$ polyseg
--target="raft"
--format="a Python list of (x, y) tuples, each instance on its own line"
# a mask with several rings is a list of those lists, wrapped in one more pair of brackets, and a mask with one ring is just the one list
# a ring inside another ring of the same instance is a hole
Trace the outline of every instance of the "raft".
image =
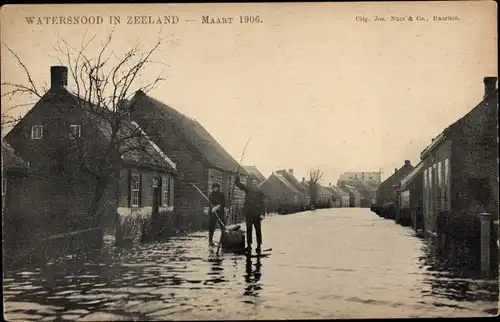
[(239, 230), (222, 230), (222, 236), (221, 240), (222, 244), (221, 245), (223, 250), (230, 251), (235, 251), (240, 250), (245, 247), (245, 231), (241, 230), (237, 229)]

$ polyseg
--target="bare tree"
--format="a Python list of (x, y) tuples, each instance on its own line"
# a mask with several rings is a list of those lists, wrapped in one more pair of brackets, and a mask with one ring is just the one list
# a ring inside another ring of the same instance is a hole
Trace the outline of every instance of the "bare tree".
[[(151, 48), (145, 49), (137, 42), (122, 55), (116, 55), (111, 46), (113, 33), (110, 33), (100, 45), (98, 54), (88, 54), (90, 45), (94, 43), (96, 35), (87, 40), (85, 35), (78, 47), (74, 46), (64, 39), (58, 37), (56, 51), (60, 65), (67, 66), (72, 90), (68, 90), (74, 99), (74, 103), (84, 114), (87, 124), (93, 124), (107, 139), (104, 143), (95, 136), (75, 136), (68, 145), (61, 148), (58, 153), (62, 159), (69, 155), (73, 156), (72, 161), (83, 172), (93, 178), (94, 188), (88, 211), (94, 225), (98, 223), (102, 215), (101, 208), (104, 195), (114, 176), (118, 175), (121, 162), (127, 153), (140, 152), (134, 154), (144, 156), (152, 153), (149, 144), (140, 128), (131, 121), (132, 105), (126, 102), (139, 90), (147, 92), (164, 80), (162, 73), (146, 80), (143, 73), (149, 65), (162, 63), (151, 60), (153, 55), (166, 41), (160, 38)], [(27, 80), (21, 84), (2, 82), (2, 98), (12, 101), (22, 96), (27, 97), (29, 101), (21, 105), (12, 105), (9, 109), (32, 105), (34, 100), (42, 99), (46, 92), (46, 88), (36, 86), (31, 73), (15, 51), (4, 44), (23, 70)], [(2, 115), (2, 128), (20, 119)]]
[(309, 195), (311, 199), (311, 202), (313, 205), (316, 204), (319, 191), (319, 183), (323, 176), (323, 172), (318, 168), (314, 168), (310, 170), (309, 175), (309, 179), (308, 183), (309, 187)]
[[(5, 44), (3, 44), (6, 49), (14, 58), (17, 64), (22, 70), (27, 79), (24, 84), (16, 84), (9, 82), (1, 82), (2, 90), (1, 98), (5, 99), (1, 113), (1, 127), (2, 131), (15, 125), (22, 117), (22, 115), (14, 115), (18, 109), (31, 106), (38, 100), (41, 98), (46, 91), (46, 86), (39, 88), (35, 83), (28, 69), (21, 59), (18, 54)], [(19, 99), (23, 99), (26, 101), (19, 102)]]

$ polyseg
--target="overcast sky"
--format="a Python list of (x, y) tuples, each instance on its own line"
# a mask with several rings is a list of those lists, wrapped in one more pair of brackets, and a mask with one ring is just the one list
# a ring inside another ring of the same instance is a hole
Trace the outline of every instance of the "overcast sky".
[[(468, 112), (481, 100), (484, 90), (483, 77), (497, 75), (496, 5), (492, 2), (434, 3), (311, 4), (217, 5), (102, 5), (2, 7), (1, 33), (2, 41), (18, 52), (38, 83), (50, 82), (49, 66), (58, 64), (54, 49), (57, 35), (78, 46), (84, 35), (97, 35), (97, 40), (103, 40), (113, 27), (106, 21), (109, 15), (122, 16), (122, 24), (116, 26), (112, 47), (118, 53), (125, 51), (138, 39), (147, 48), (154, 44), (159, 32), (171, 41), (153, 57), (169, 65), (162, 66), (167, 79), (149, 94), (199, 121), (238, 162), (247, 140), (251, 137), (243, 162), (247, 165), (256, 165), (265, 176), (278, 169), (293, 168), (298, 177), (306, 176), (310, 168), (319, 167), (324, 171), (324, 183), (335, 182), (343, 171), (383, 171), (383, 179), (408, 159), (417, 165), (420, 152), (447, 126)], [(99, 26), (71, 25), (28, 25), (24, 16), (69, 15), (103, 15), (106, 22)], [(201, 15), (236, 16), (247, 13), (258, 14), (264, 23), (253, 25), (201, 25)], [(126, 15), (178, 15), (182, 22), (176, 25), (165, 25), (162, 29), (157, 25), (126, 25)], [(420, 15), (429, 18), (430, 22), (392, 23), (364, 23), (355, 21), (357, 16)], [(2, 81), (25, 82), (20, 69), (2, 46)], [(432, 15), (460, 17), (458, 21), (432, 22)], [(154, 69), (143, 75), (145, 81), (156, 77), (158, 69)], [(191, 18), (197, 22), (183, 22)]]

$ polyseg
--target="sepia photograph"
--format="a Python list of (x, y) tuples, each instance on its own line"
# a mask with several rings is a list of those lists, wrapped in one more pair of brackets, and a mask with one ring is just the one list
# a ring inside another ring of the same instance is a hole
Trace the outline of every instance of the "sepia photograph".
[(497, 2), (471, 1), (107, 4), (12, 4), (1, 6), (1, 105), (3, 316), (6, 321), (106, 321), (332, 319), (491, 317), (499, 315), (499, 178)]

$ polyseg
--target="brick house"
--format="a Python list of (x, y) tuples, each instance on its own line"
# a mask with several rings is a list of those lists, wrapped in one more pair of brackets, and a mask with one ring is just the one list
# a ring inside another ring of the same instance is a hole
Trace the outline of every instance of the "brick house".
[(318, 194), (316, 203), (319, 208), (332, 208), (334, 203), (334, 195), (332, 191), (321, 185), (319, 185)]
[(103, 158), (110, 157), (106, 153), (110, 140), (110, 126), (96, 112), (97, 108), (70, 91), (67, 87), (68, 69), (63, 66), (52, 66), (51, 71), (51, 87), (24, 117), (14, 127), (4, 138), (30, 166), (30, 177), (22, 183), (23, 193), (18, 195), (22, 201), (17, 210), (20, 214), (25, 213), (33, 214), (44, 223), (45, 230), (40, 232), (45, 237), (64, 233), (105, 226), (113, 233), (117, 218), (123, 219), (148, 216), (155, 212), (172, 209), (174, 188), (173, 181), (177, 174), (176, 165), (143, 135), (137, 135), (139, 128), (127, 119), (116, 136), (125, 143), (121, 145), (120, 158), (116, 166), (110, 172), (109, 181), (103, 189), (103, 196), (97, 208), (101, 221), (97, 223), (88, 213), (98, 186), (96, 176), (83, 169), (82, 161), (92, 168)]
[(348, 193), (349, 195), (349, 207), (355, 207), (357, 208), (361, 207), (363, 196), (354, 186), (349, 185), (344, 182), (338, 182), (338, 186)]
[(221, 189), (226, 195), (226, 200), (232, 200), (231, 211), (234, 221), (240, 221), (244, 198), (244, 192), (234, 186), (236, 169), (240, 172), (242, 184), (246, 184), (248, 174), (238, 163), (209, 133), (199, 122), (177, 111), (171, 107), (147, 95), (143, 91), (138, 91), (130, 102), (133, 118), (151, 139), (164, 151), (168, 151), (169, 157), (177, 164), (180, 171), (179, 176), (176, 181), (175, 197), (177, 210), (183, 214), (182, 218), (188, 218), (196, 228), (202, 228), (206, 223), (206, 219), (203, 214), (208, 204), (207, 200), (193, 187), (194, 183), (207, 197), (211, 190), (212, 183), (220, 183)]
[(266, 207), (268, 212), (276, 212), (282, 214), (297, 212), (302, 210), (301, 197), (301, 192), (299, 191), (280, 174), (272, 173), (259, 187), (266, 197), (267, 204)]
[(400, 181), (405, 177), (412, 171), (414, 167), (412, 165), (410, 160), (405, 160), (404, 165), (398, 169), (399, 168), (395, 168), (394, 173), (381, 183), (377, 191), (377, 204), (380, 208), (380, 215), (385, 218), (396, 219), (396, 213), (397, 197), (396, 188)]
[(22, 195), (22, 186), (21, 182), (27, 178), (29, 171), (28, 165), (5, 140), (2, 139), (1, 146), (2, 179), (2, 214), (9, 214), (15, 212), (22, 201), (18, 196)]
[(377, 172), (347, 172), (340, 175), (336, 185), (341, 186), (345, 184), (355, 188), (362, 196), (360, 203), (361, 203), (361, 207), (370, 207), (377, 203), (377, 190), (381, 182), (381, 171)]
[[(310, 207), (311, 201), (310, 195), (308, 187), (307, 187), (299, 182), (295, 176), (294, 173), (293, 169), (289, 169), (288, 171), (284, 169), (283, 170), (279, 170), (275, 173), (282, 175), (287, 182), (289, 183), (297, 190), (301, 193), (299, 202), (303, 205), (304, 210)], [(304, 183), (305, 182), (305, 178), (303, 178)]]
[(333, 193), (335, 199), (334, 206), (335, 207), (349, 207), (350, 203), (350, 199), (349, 194), (339, 187), (331, 185), (327, 188)]
[(456, 230), (448, 233), (457, 234), (457, 238), (462, 239), (466, 237), (478, 238), (478, 221), (475, 215), (479, 212), (488, 212), (497, 215), (498, 211), (498, 92), (496, 86), (497, 77), (484, 77), (485, 90), (483, 99), (468, 113), (440, 133), (420, 155), (423, 165), (423, 204), (424, 226), (427, 234), (436, 235), (439, 229), (447, 222)]
[(422, 212), (423, 196), (423, 174), (422, 176), (423, 168), (423, 164), (421, 161), (413, 170), (396, 185), (397, 202), (396, 207), (396, 222), (406, 226), (412, 225), (414, 229), (418, 231), (423, 228), (423, 216)]

